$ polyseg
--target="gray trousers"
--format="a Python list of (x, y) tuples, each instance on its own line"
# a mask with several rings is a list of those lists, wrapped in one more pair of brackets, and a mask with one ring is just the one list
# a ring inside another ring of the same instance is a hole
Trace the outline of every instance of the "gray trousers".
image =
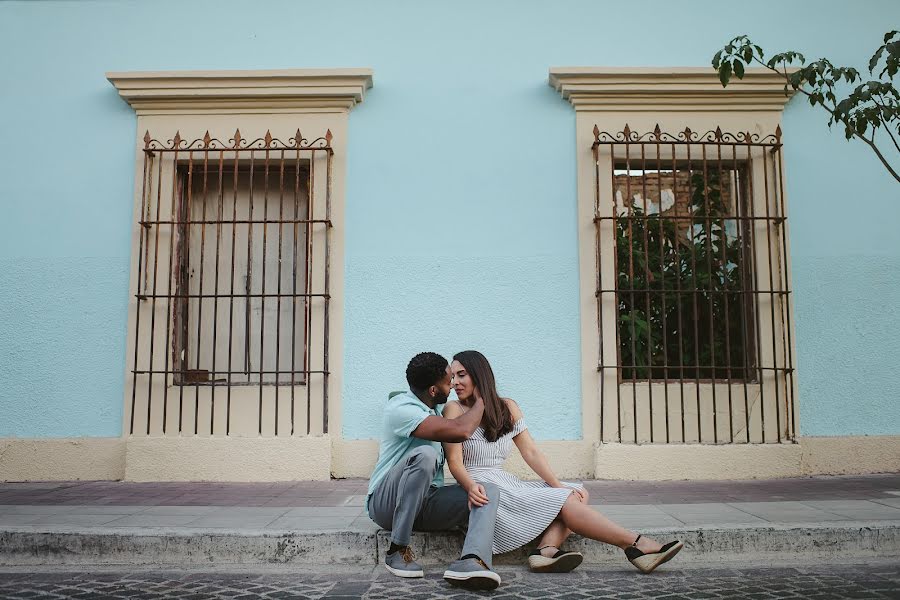
[(412, 530), (423, 531), (439, 531), (468, 526), (461, 556), (473, 554), (492, 567), (492, 545), (496, 515), (499, 502), (499, 490), (495, 485), (487, 483), (483, 484), (490, 502), (482, 507), (468, 508), (468, 493), (458, 485), (439, 487), (430, 486), (438, 465), (438, 452), (430, 446), (420, 446), (415, 449), (389, 471), (369, 498), (369, 517), (383, 529), (391, 530), (391, 542), (401, 546), (409, 545)]

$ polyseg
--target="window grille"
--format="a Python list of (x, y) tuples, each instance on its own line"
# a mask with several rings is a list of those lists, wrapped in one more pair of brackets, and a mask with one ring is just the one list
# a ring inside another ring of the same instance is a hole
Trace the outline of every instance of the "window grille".
[[(781, 156), (781, 130), (765, 137), (752, 133), (725, 134), (719, 128), (701, 135), (688, 129), (671, 136), (659, 129), (640, 135), (627, 126), (615, 135), (594, 128), (596, 246), (601, 426), (603, 440), (624, 442), (759, 443), (793, 440), (796, 435), (789, 272)], [(614, 347), (603, 342), (604, 330), (615, 337)], [(604, 385), (612, 376), (614, 386)]]
[[(332, 133), (310, 141), (298, 132), (285, 143), (270, 134), (250, 141), (237, 132), (226, 144), (208, 134), (189, 143), (178, 134), (164, 144), (145, 133), (137, 267), (137, 310), (133, 335), (134, 346), (129, 433), (232, 435), (237, 427), (243, 434), (290, 435), (328, 430), (328, 333), (332, 166)], [(313, 416), (321, 415), (321, 430), (313, 424)]]

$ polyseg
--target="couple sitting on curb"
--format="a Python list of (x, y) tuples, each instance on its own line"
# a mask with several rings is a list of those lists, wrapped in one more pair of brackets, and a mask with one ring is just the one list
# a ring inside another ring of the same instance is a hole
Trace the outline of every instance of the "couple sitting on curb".
[[(673, 557), (684, 545), (676, 540), (664, 545), (617, 525), (587, 505), (588, 495), (582, 484), (559, 481), (528, 432), (521, 409), (514, 401), (498, 396), (493, 372), (486, 358), (475, 350), (456, 353), (451, 364), (435, 353), (420, 353), (411, 359), (406, 374), (410, 390), (391, 397), (384, 410), (379, 457), (370, 481), (366, 505), (370, 519), (392, 534), (384, 566), (399, 577), (424, 577), (409, 546), (412, 531), (439, 531), (468, 527), (460, 559), (451, 564), (442, 577), (452, 585), (477, 590), (491, 590), (500, 585), (500, 576), (492, 570), (492, 555), (510, 551), (537, 539), (537, 548), (527, 557), (530, 570), (538, 572), (568, 572), (581, 564), (583, 555), (559, 548), (571, 532), (620, 547), (633, 565), (646, 574)], [(543, 481), (521, 481), (500, 468), (515, 443), (525, 461)], [(444, 486), (443, 473), (445, 457), (457, 485)], [(452, 388), (460, 401), (446, 403)]]

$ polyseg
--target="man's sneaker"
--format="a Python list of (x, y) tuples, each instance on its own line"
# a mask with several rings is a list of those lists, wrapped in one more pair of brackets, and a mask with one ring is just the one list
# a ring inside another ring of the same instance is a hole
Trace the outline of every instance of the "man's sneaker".
[(385, 562), (385, 567), (394, 575), (405, 578), (420, 578), (425, 576), (421, 566), (415, 562), (415, 558), (410, 547), (406, 546), (386, 555)]
[(583, 559), (583, 555), (579, 552), (565, 551), (558, 549), (553, 556), (547, 557), (541, 554), (540, 550), (536, 549), (529, 554), (528, 559), (528, 563), (529, 567), (532, 572), (546, 573), (563, 573), (570, 572), (582, 563)]
[(444, 573), (443, 578), (452, 585), (471, 590), (492, 590), (497, 588), (501, 582), (500, 576), (488, 568), (482, 560), (477, 558), (464, 558), (453, 562)]

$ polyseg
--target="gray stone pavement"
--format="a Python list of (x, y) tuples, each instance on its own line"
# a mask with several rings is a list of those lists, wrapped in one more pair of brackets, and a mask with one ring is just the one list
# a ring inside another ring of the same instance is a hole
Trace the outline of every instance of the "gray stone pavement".
[[(171, 530), (338, 530), (375, 528), (364, 512), (366, 479), (332, 481), (246, 484), (234, 483), (160, 483), (92, 482), (0, 483), (0, 528), (15, 526), (27, 530), (63, 530), (83, 528), (165, 528)], [(826, 477), (772, 480), (695, 482), (636, 482), (586, 481), (592, 505), (612, 519), (629, 528), (658, 528), (690, 526), (808, 524), (855, 522), (900, 522), (900, 475), (875, 475), (860, 477)]]
[[(0, 505), (133, 505), (156, 506), (176, 505), (228, 506), (317, 507), (361, 504), (361, 498), (366, 492), (368, 480), (356, 478), (314, 482), (238, 483), (202, 482), (156, 482), (144, 483), (113, 481), (13, 482), (0, 483)], [(729, 481), (612, 481), (590, 480), (584, 482), (595, 503), (623, 505), (640, 504), (683, 504), (688, 503), (847, 500), (883, 500), (900, 497), (900, 474)]]
[(440, 577), (440, 570), (428, 570), (425, 579), (406, 580), (394, 577), (380, 568), (333, 569), (251, 570), (42, 570), (25, 572), (6, 569), (0, 570), (0, 598), (140, 598), (150, 600), (160, 598), (237, 598), (307, 598), (311, 599), (366, 598), (374, 600), (400, 598), (415, 599), (489, 597), (495, 599), (563, 598), (570, 599), (609, 598), (721, 599), (725, 598), (770, 599), (795, 599), (900, 598), (900, 564), (885, 561), (856, 565), (822, 565), (799, 567), (746, 566), (738, 567), (703, 567), (688, 569), (661, 569), (648, 576), (641, 575), (627, 564), (602, 569), (581, 568), (569, 574), (543, 575), (529, 573), (524, 568), (498, 567), (504, 583), (494, 592), (471, 593), (449, 587)]
[[(363, 509), (366, 479), (249, 484), (213, 483), (52, 482), (0, 483), (0, 564), (219, 564), (223, 563), (376, 564), (388, 540), (369, 519)], [(626, 527), (665, 539), (682, 538), (688, 546), (679, 559), (683, 563), (749, 555), (764, 559), (805, 557), (814, 560), (844, 556), (861, 560), (900, 555), (900, 474), (853, 477), (825, 477), (773, 480), (690, 482), (585, 482), (595, 508)], [(416, 534), (413, 545), (425, 564), (440, 564), (458, 552), (459, 534)], [(620, 559), (617, 550), (575, 537), (568, 544), (584, 552), (588, 561), (609, 565)], [(499, 557), (498, 564), (519, 564), (521, 552)]]

